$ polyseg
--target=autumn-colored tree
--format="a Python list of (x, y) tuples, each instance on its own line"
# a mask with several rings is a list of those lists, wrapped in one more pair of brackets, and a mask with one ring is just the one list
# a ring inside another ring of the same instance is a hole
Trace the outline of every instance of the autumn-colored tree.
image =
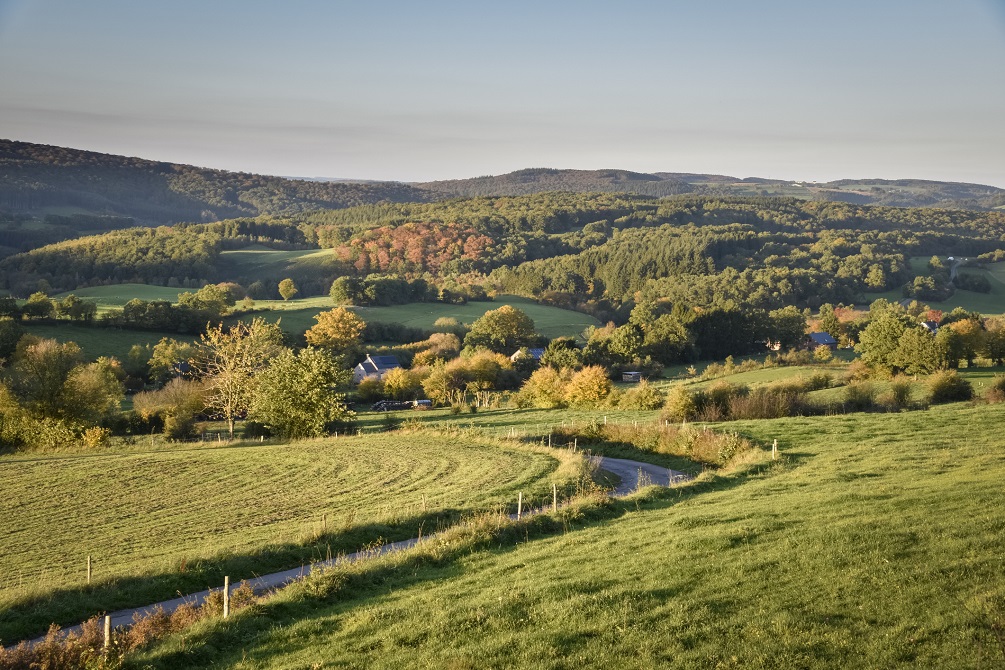
[(365, 322), (354, 313), (342, 307), (319, 313), (315, 317), (317, 324), (304, 333), (308, 344), (329, 349), (334, 353), (344, 355), (351, 352), (360, 342), (366, 326)]
[(284, 301), (288, 301), (300, 292), (296, 286), (293, 280), (289, 278), (285, 278), (279, 282), (278, 287), (279, 292)]
[(229, 436), (233, 439), (235, 419), (248, 410), (255, 394), (256, 375), (275, 356), (282, 351), (282, 332), (277, 324), (269, 323), (260, 318), (256, 318), (249, 323), (240, 322), (229, 328), (224, 328), (222, 324), (208, 329), (201, 337), (199, 351), (194, 361), (196, 368), (207, 384), (207, 404), (221, 413), (228, 424)]
[(532, 345), (536, 337), (533, 320), (523, 311), (509, 305), (505, 305), (495, 310), (490, 310), (474, 322), (464, 341), (465, 346), (484, 347), (497, 352), (510, 354), (521, 347)]
[(569, 404), (576, 406), (596, 405), (610, 394), (612, 386), (604, 368), (600, 366), (587, 366), (575, 373), (569, 381), (566, 391), (566, 399)]

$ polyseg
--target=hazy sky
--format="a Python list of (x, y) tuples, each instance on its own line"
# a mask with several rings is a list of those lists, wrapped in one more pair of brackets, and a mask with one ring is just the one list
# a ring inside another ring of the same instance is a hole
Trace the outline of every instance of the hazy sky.
[(1005, 187), (1005, 0), (677, 1), (672, 0), (453, 2), (344, 2), (189, 0), (0, 0), (0, 137), (268, 174), (418, 180), (497, 174), (525, 167), (616, 168), (825, 180), (842, 177), (922, 178), (972, 181)]

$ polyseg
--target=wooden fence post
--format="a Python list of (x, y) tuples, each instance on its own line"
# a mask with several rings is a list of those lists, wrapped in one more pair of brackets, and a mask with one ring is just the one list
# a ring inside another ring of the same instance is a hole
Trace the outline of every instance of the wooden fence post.
[(558, 507), (557, 504), (557, 484), (553, 482), (553, 512), (557, 512)]
[(777, 459), (778, 447), (778, 443), (777, 439), (773, 439), (772, 454), (772, 460), (776, 460)]
[(111, 615), (106, 615), (104, 619), (104, 642), (103, 647), (106, 652), (109, 649), (111, 641)]
[(230, 611), (230, 581), (229, 576), (225, 576), (224, 581), (223, 608), (223, 617), (228, 619)]
[(88, 554), (86, 564), (86, 578), (87, 584), (91, 584), (92, 574), (92, 556)]
[(517, 520), (519, 521), (522, 517), (522, 492), (518, 492), (518, 501)]

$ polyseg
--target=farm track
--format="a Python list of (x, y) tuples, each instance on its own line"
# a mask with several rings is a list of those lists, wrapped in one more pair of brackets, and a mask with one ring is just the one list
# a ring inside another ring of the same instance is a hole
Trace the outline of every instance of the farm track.
[[(621, 481), (611, 493), (612, 497), (620, 497), (631, 493), (641, 485), (652, 484), (666, 487), (673, 481), (681, 481), (689, 478), (686, 474), (651, 464), (631, 460), (596, 456), (600, 469), (617, 475)], [(337, 561), (357, 561), (384, 555), (413, 547), (419, 542), (419, 537), (386, 544), (376, 549), (352, 553), (345, 556), (317, 562), (297, 568), (260, 576), (246, 582), (257, 593), (281, 588), (315, 571), (329, 567)], [(200, 605), (210, 594), (209, 589), (137, 608), (125, 609), (110, 613), (112, 628), (131, 625), (135, 616), (149, 613), (159, 607), (168, 614), (186, 603)], [(67, 629), (72, 632), (79, 632), (80, 625)], [(36, 643), (42, 640), (42, 636), (30, 641)], [(537, 513), (542, 510), (532, 510), (528, 514)]]

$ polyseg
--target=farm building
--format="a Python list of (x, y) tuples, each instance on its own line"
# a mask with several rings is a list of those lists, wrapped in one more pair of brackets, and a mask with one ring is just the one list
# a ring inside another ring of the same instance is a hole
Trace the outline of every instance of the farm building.
[(642, 380), (642, 373), (638, 371), (627, 371), (622, 373), (622, 381), (628, 383), (640, 383)]
[(515, 362), (525, 356), (530, 356), (533, 360), (540, 361), (545, 351), (543, 348), (522, 348), (514, 352), (510, 357), (510, 361)]
[(806, 344), (809, 349), (815, 349), (820, 346), (828, 346), (832, 351), (836, 351), (838, 347), (838, 343), (836, 339), (828, 333), (824, 332), (812, 332), (807, 337)]
[(391, 370), (396, 369), (401, 367), (398, 360), (395, 356), (380, 356), (368, 355), (366, 359), (354, 368), (353, 377), (353, 381), (357, 384), (365, 378), (370, 377), (375, 377), (381, 380), (385, 374)]

